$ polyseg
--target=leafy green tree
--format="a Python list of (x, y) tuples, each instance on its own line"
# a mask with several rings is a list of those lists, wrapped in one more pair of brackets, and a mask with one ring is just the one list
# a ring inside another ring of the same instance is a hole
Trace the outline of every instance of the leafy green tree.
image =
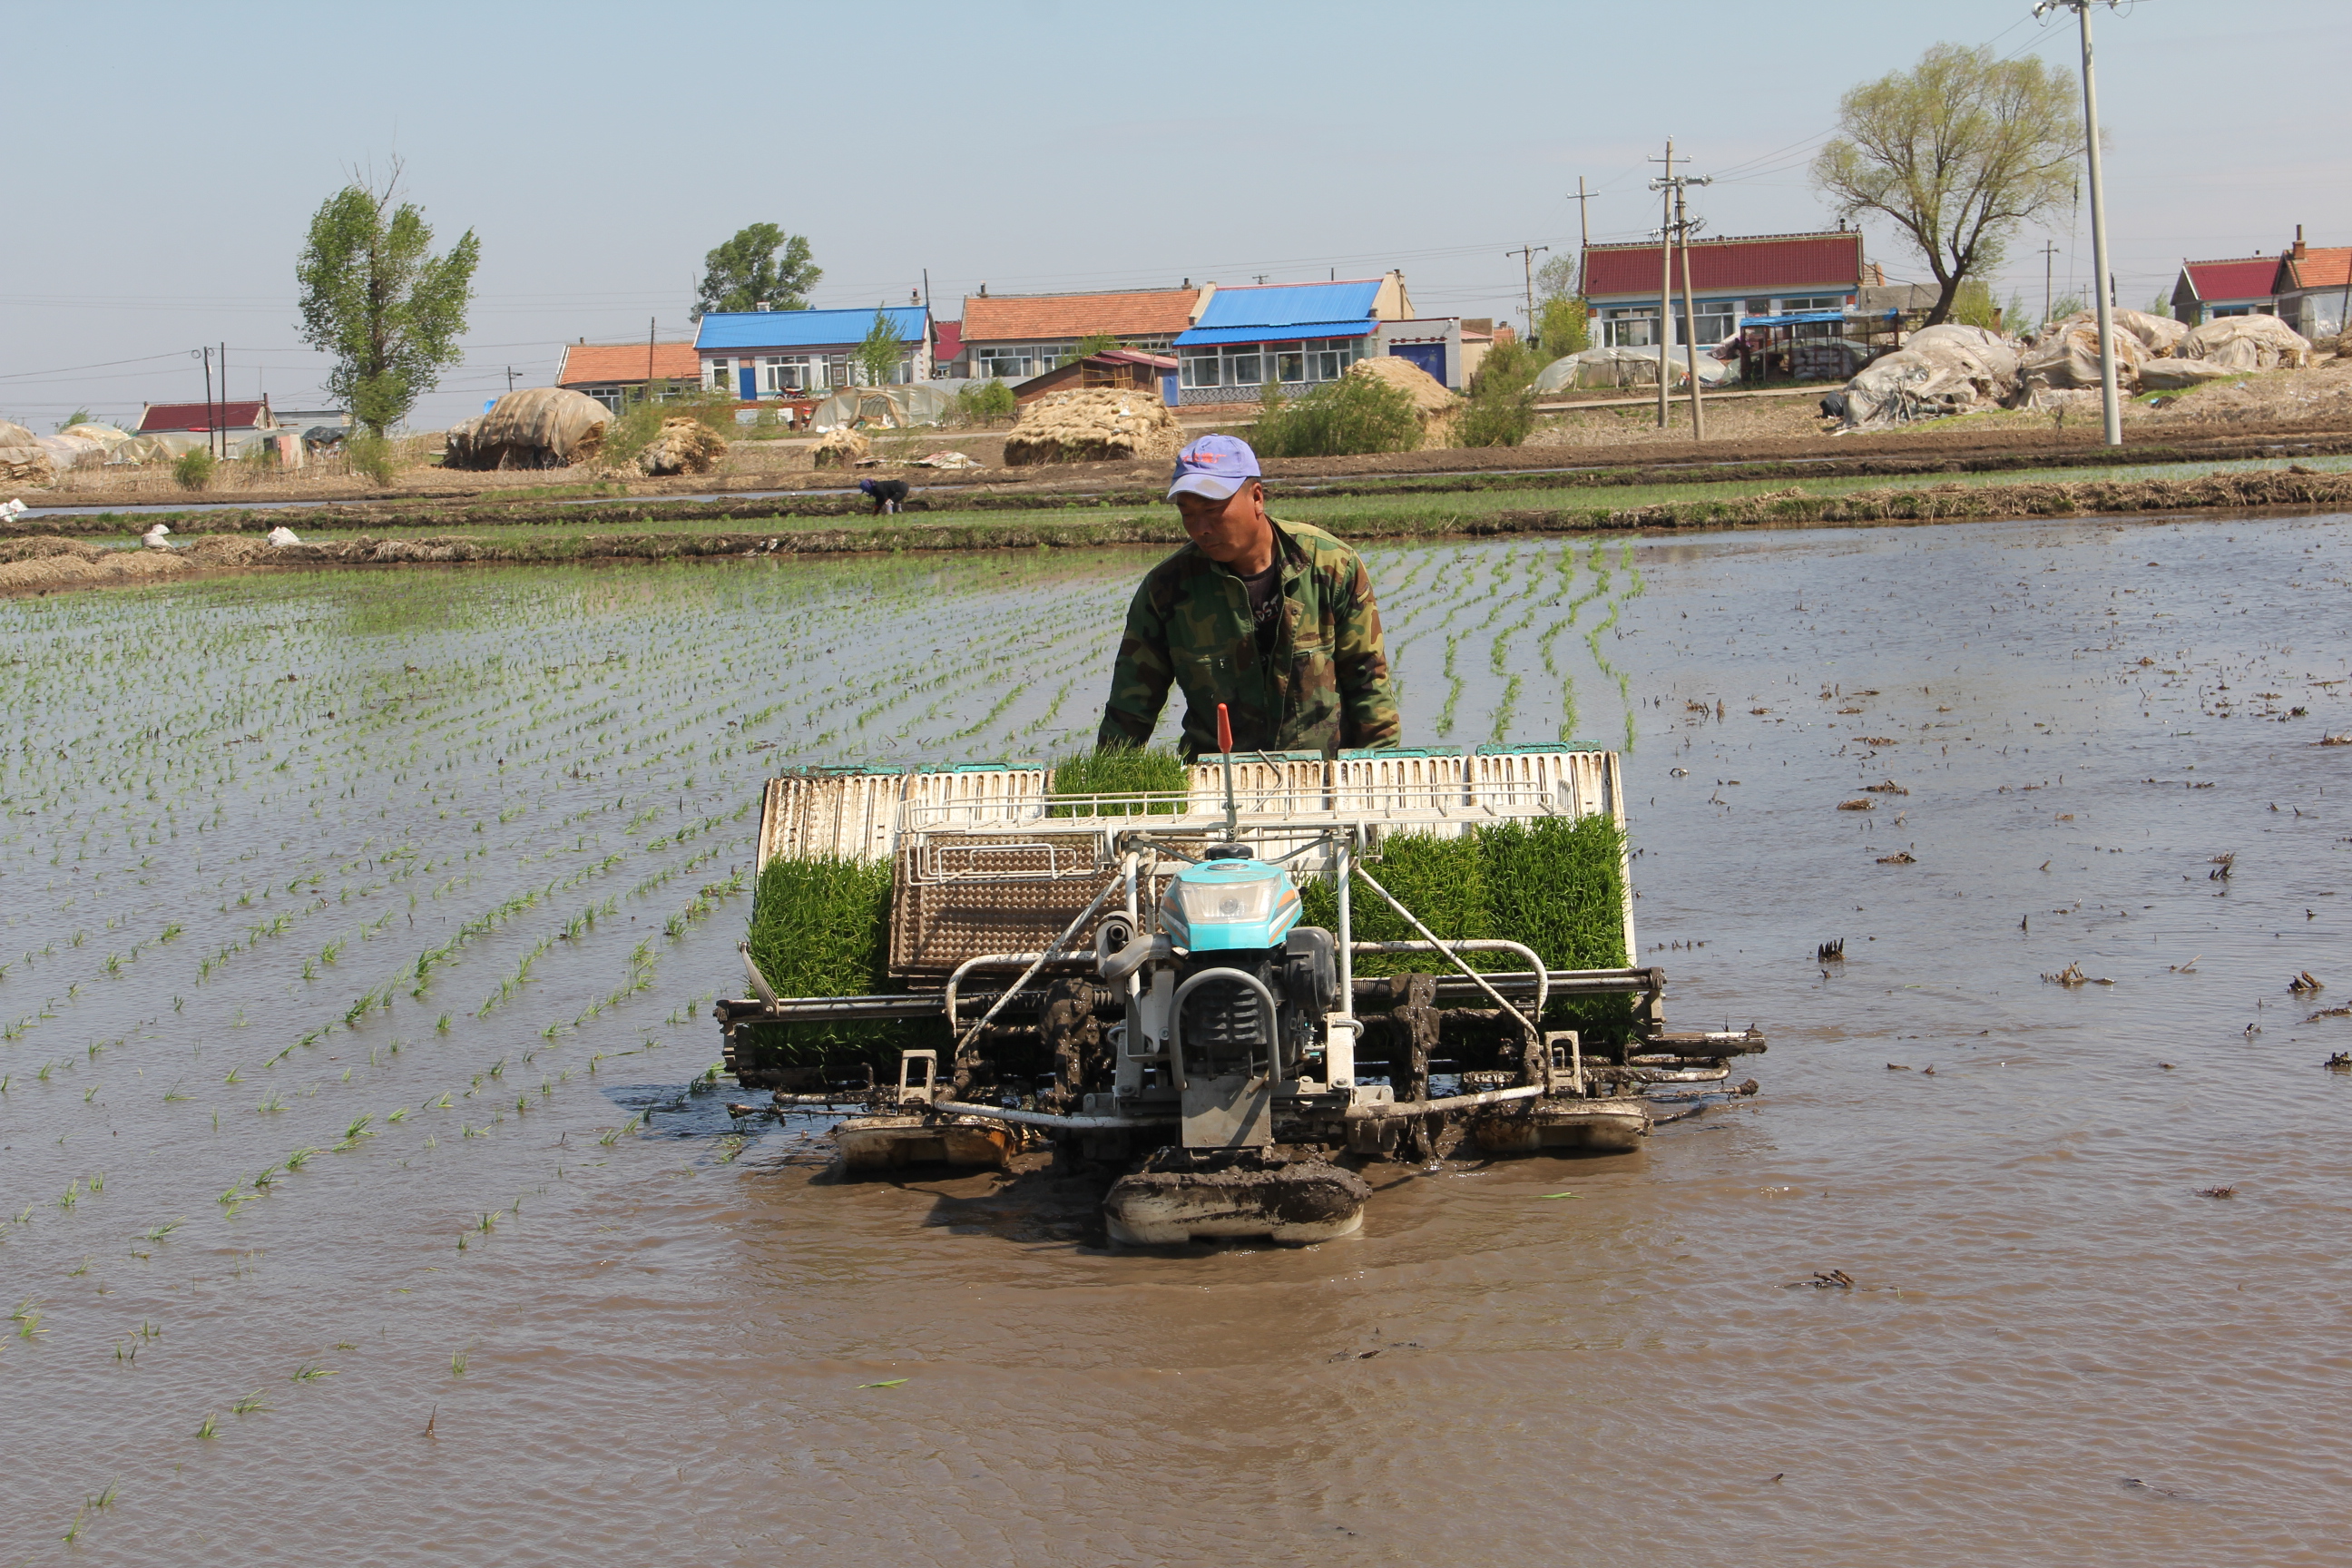
[(1069, 364), (1121, 346), (1116, 333), (1096, 332), (1084, 335), (1066, 354), (1057, 361), (1057, 364)]
[(1999, 330), (2001, 324), (2001, 315), (1989, 285), (1983, 279), (1971, 278), (1963, 281), (1953, 297), (1948, 320), (1956, 323), (1990, 330)]
[(470, 229), (441, 257), (430, 253), (433, 233), (417, 206), (396, 199), (401, 167), (395, 163), (382, 188), (355, 181), (327, 200), (313, 216), (298, 266), (303, 340), (335, 358), (325, 389), (350, 408), (355, 421), (378, 436), (404, 417), (422, 394), (436, 384), (440, 372), (463, 359), (457, 340), (464, 334), (480, 247)]
[(751, 311), (763, 302), (775, 311), (809, 309), (807, 296), (824, 274), (813, 262), (811, 247), (804, 236), (788, 235), (776, 224), (755, 222), (706, 255), (706, 272), (689, 317), (698, 321), (705, 313)]
[(2003, 61), (1986, 48), (1939, 43), (1927, 48), (1916, 67), (1852, 89), (1840, 100), (1841, 132), (1823, 146), (1811, 165), (1811, 180), (1847, 219), (1875, 213), (1888, 220), (1927, 263), (1940, 290), (1927, 324), (1950, 320), (1961, 284), (1995, 269), (2022, 223), (2069, 200), (2074, 187), (2074, 164), (2086, 146), (2072, 78), (2032, 57)]
[(877, 386), (890, 384), (906, 353), (898, 331), (885, 307), (878, 305), (867, 334), (852, 352), (853, 363), (864, 374), (866, 384)]
[(1550, 257), (1537, 270), (1534, 331), (1542, 363), (1549, 363), (1590, 347), (1589, 310), (1581, 294), (1579, 258), (1570, 254)]

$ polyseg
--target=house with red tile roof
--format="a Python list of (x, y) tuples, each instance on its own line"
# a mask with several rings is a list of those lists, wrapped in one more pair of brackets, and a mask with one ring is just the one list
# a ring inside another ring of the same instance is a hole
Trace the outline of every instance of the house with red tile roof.
[(233, 437), (247, 437), (260, 430), (277, 427), (266, 395), (257, 400), (160, 404), (146, 404), (134, 435), (177, 435), (224, 430)]
[(956, 346), (971, 377), (1026, 380), (1063, 362), (1086, 337), (1107, 335), (1117, 339), (1118, 347), (1164, 354), (1197, 319), (1214, 286), (1196, 289), (1188, 283), (1175, 289), (1011, 296), (981, 293), (965, 297)]
[(701, 360), (692, 342), (587, 345), (583, 341), (566, 347), (555, 384), (597, 398), (617, 414), (627, 393), (656, 381), (671, 382), (685, 389), (698, 386), (702, 379)]
[[(1860, 231), (1838, 230), (1696, 240), (1687, 247), (1696, 342), (1717, 344), (1735, 333), (1742, 318), (1842, 311), (1853, 307), (1868, 277)], [(1662, 253), (1658, 244), (1591, 245), (1584, 252), (1584, 279), (1597, 346), (1650, 346), (1659, 342)], [(1678, 247), (1674, 260), (1674, 342), (1688, 341), (1680, 298), (1685, 254)]]
[(2257, 253), (2249, 258), (2185, 260), (2170, 298), (2172, 317), (2192, 326), (2221, 317), (2256, 313), (2277, 314), (2273, 286), (2280, 258)]
[(2282, 321), (2315, 342), (2337, 337), (2347, 325), (2347, 303), (2352, 303), (2352, 247), (2308, 247), (2299, 224), (2292, 247), (2281, 253), (2273, 284), (2276, 313)]

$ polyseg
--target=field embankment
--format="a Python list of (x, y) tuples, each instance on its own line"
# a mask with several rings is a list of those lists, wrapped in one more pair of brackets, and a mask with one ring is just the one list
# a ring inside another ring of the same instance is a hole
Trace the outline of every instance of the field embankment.
[[(55, 535), (0, 541), (0, 591), (44, 591), (151, 583), (195, 573), (329, 567), (666, 561), (795, 555), (1089, 547), (1181, 543), (1184, 533), (1173, 511), (1164, 507), (1120, 516), (1066, 516), (1048, 511), (816, 527), (782, 518), (765, 531), (708, 527), (605, 532), (592, 528), (618, 519), (567, 517), (563, 528), (493, 527), (467, 533), (357, 534), (276, 547), (247, 533), (211, 532), (175, 551), (126, 550)], [(1328, 502), (1311, 520), (1341, 537), (1363, 541), (1750, 527), (1886, 524), (2274, 508), (2352, 510), (2352, 474), (2293, 468), (2212, 473), (2191, 478), (1960, 484), (1821, 492), (1794, 488), (1736, 496), (1680, 497), (1635, 506), (1496, 507), (1489, 497), (1469, 497), (1475, 507), (1412, 495), (1361, 510)]]

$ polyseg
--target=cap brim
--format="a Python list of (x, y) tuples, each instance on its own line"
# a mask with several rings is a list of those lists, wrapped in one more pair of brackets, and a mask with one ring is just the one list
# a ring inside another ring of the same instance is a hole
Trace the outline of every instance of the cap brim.
[(1206, 474), (1196, 473), (1184, 476), (1175, 480), (1167, 493), (1169, 499), (1186, 493), (1199, 495), (1211, 500), (1222, 500), (1231, 499), (1247, 479), (1227, 479)]

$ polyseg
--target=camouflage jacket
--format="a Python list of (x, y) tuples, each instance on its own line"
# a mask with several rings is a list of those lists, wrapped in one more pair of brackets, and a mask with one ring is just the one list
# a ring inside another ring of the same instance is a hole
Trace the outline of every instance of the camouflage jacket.
[(1370, 574), (1354, 551), (1318, 528), (1276, 521), (1274, 529), (1280, 563), (1284, 611), (1270, 659), (1260, 660), (1244, 579), (1187, 544), (1148, 574), (1130, 605), (1097, 744), (1103, 746), (1146, 744), (1156, 725), (1171, 680), (1181, 687), (1187, 702), (1181, 749), (1187, 759), (1215, 751), (1217, 702), (1228, 704), (1236, 750), (1311, 750), (1395, 746), (1402, 731)]

